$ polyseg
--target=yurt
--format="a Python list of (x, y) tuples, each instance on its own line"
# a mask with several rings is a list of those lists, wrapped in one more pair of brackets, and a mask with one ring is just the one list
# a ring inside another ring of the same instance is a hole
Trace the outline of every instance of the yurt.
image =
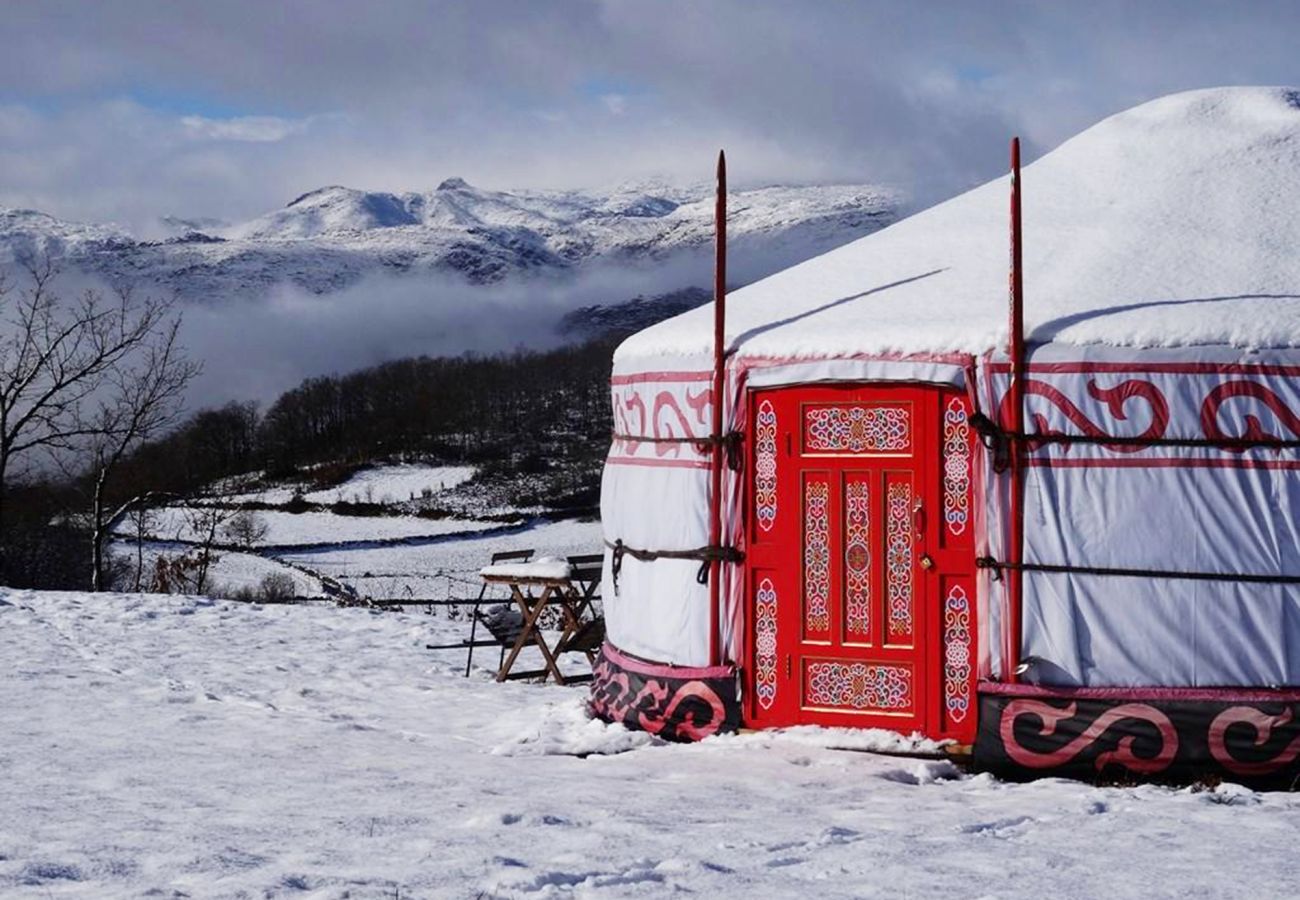
[(725, 312), (710, 304), (636, 333), (616, 350), (611, 384), (615, 428), (602, 486), (607, 640), (597, 664), (590, 705), (598, 715), (676, 739), (803, 724), (892, 730), (972, 747), (976, 766), (1008, 773), (1167, 778), (1210, 776), (1291, 784), (1300, 772), (1300, 227), (1300, 90), (1250, 87), (1198, 91), (1161, 98), (1106, 119), (1019, 170), (819, 257), (725, 295)]

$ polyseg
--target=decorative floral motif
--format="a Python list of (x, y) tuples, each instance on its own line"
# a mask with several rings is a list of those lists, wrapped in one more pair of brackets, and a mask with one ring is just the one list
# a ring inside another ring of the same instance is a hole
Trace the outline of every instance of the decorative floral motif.
[(845, 490), (845, 577), (846, 611), (845, 631), (851, 636), (863, 638), (870, 636), (871, 599), (870, 592), (870, 509), (869, 482), (856, 480), (847, 482)]
[(911, 486), (909, 482), (897, 481), (888, 485), (886, 519), (886, 601), (888, 612), (888, 628), (890, 636), (906, 636), (912, 634), (913, 560), (913, 544), (910, 524)]
[(826, 481), (811, 481), (806, 484), (805, 499), (804, 573), (805, 625), (808, 632), (826, 632), (829, 628), (830, 560), (829, 535), (829, 487)]
[(805, 412), (805, 450), (814, 452), (889, 453), (907, 452), (910, 448), (910, 409), (904, 406), (826, 406), (808, 408)]
[(970, 602), (966, 591), (959, 585), (954, 584), (949, 591), (944, 603), (944, 627), (943, 634), (944, 656), (944, 700), (948, 718), (952, 723), (961, 723), (966, 717), (970, 708), (970, 686), (971, 664)]
[(944, 518), (949, 534), (955, 537), (964, 533), (968, 525), (971, 457), (970, 452), (969, 431), (965, 405), (961, 397), (955, 395), (948, 403), (944, 416), (943, 447), (943, 476)]
[(755, 632), (756, 638), (755, 661), (755, 693), (759, 706), (765, 710), (770, 709), (775, 700), (777, 692), (777, 594), (771, 579), (765, 577), (760, 581), (755, 597)]
[(764, 399), (759, 405), (755, 420), (755, 493), (756, 517), (759, 527), (765, 531), (770, 531), (775, 523), (777, 512), (776, 444), (777, 418), (771, 400)]
[(803, 497), (803, 621), (808, 632), (822, 632), (831, 627), (831, 611), (828, 606), (831, 599), (831, 511), (829, 505), (831, 490), (825, 481), (809, 481)]
[(906, 667), (854, 662), (817, 662), (809, 663), (806, 670), (807, 676), (806, 703), (813, 706), (838, 707), (859, 710), (878, 710), (888, 711), (912, 708), (911, 671)]

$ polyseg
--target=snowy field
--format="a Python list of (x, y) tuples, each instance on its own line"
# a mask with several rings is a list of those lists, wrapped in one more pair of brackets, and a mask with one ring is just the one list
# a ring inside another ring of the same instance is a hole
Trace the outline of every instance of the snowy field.
[[(434, 537), (470, 532), (486, 531), (500, 528), (502, 523), (457, 518), (431, 519), (412, 516), (347, 516), (324, 512), (309, 512), (259, 511), (254, 515), (267, 526), (267, 534), (258, 546), (287, 546)], [(189, 509), (182, 507), (168, 507), (155, 510), (155, 520), (150, 530), (151, 536), (163, 540), (196, 541), (202, 537), (192, 526)], [(131, 531), (131, 524), (123, 522), (115, 532), (129, 538)], [(230, 539), (219, 533), (218, 541)]]
[(814, 731), (715, 738), (693, 746), (672, 746), (585, 718), (582, 688), (492, 683), (485, 672), (459, 678), (457, 654), (429, 654), (423, 644), (460, 633), (440, 618), (327, 607), (262, 607), (181, 597), (0, 592), (0, 895), (7, 897), (657, 897), (675, 894), (761, 898), (940, 896), (981, 897), (1294, 897), (1300, 803), (1290, 794), (1257, 794), (1227, 785), (1209, 793), (1154, 787), (1096, 787), (1053, 779), (1020, 786), (962, 774), (951, 765), (835, 750), (845, 735)]
[[(302, 498), (308, 502), (328, 504), (339, 502), (393, 504), (420, 498), (426, 490), (434, 495), (457, 486), (472, 478), (476, 470), (471, 466), (436, 466), (413, 464), (400, 464), (362, 469), (338, 486), (304, 493)], [(259, 502), (271, 504), (286, 504), (294, 497), (293, 488), (283, 487), (237, 495), (231, 499), (235, 502)]]
[[(221, 592), (257, 588), (268, 575), (284, 575), (293, 581), (293, 595), (300, 597), (324, 596), (319, 579), (270, 558), (250, 553), (223, 550), (214, 554), (208, 575), (209, 593), (224, 596)], [(147, 588), (159, 556), (176, 557), (193, 549), (189, 546), (170, 542), (146, 542), (138, 558), (135, 543), (118, 541), (111, 545), (111, 553), (129, 567), (125, 578), (130, 578), (141, 556), (143, 561), (144, 580), (142, 584)]]
[(477, 574), (495, 552), (503, 550), (533, 549), (533, 558), (598, 553), (603, 549), (601, 523), (566, 520), (497, 531), (490, 535), (470, 536), (447, 542), (377, 547), (340, 547), (293, 551), (280, 554), (280, 558), (346, 582), (365, 596), (399, 598), (408, 596), (426, 599), (442, 599), (477, 595), (481, 582)]

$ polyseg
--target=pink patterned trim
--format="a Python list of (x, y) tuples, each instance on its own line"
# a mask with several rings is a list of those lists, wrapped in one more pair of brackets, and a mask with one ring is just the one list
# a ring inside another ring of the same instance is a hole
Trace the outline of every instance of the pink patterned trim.
[(1059, 723), (1075, 717), (1077, 708), (1073, 702), (1063, 709), (1038, 700), (1023, 698), (1009, 701), (1001, 716), (1000, 735), (1006, 754), (1015, 762), (1025, 767), (1039, 769), (1052, 768), (1066, 764), (1099, 740), (1111, 726), (1128, 719), (1148, 722), (1156, 728), (1161, 740), (1158, 750), (1153, 756), (1137, 756), (1134, 747), (1135, 739), (1131, 734), (1120, 738), (1115, 749), (1098, 753), (1093, 764), (1098, 772), (1115, 763), (1134, 772), (1154, 774), (1168, 768), (1177, 754), (1179, 738), (1173, 723), (1163, 711), (1147, 704), (1129, 703), (1107, 709), (1067, 744), (1052, 751), (1042, 752), (1019, 743), (1016, 732), (1016, 719), (1023, 716), (1039, 724), (1038, 738), (1053, 736)]
[[(1274, 375), (1287, 377), (1300, 376), (1300, 366), (1280, 364), (1224, 363), (1134, 362), (1110, 361), (1029, 363), (1025, 369), (1029, 373), (1070, 374), (1097, 373), (1182, 374), (1238, 374), (1267, 376)], [(991, 372), (1002, 374), (1010, 372), (1011, 366), (1006, 362), (988, 362), (987, 369)]]
[(911, 445), (910, 409), (906, 406), (860, 405), (814, 406), (804, 410), (805, 450), (816, 452), (876, 453), (893, 452), (907, 452)]
[(710, 381), (713, 376), (712, 371), (654, 371), (611, 376), (610, 385), (619, 385), (649, 383), (681, 383), (701, 381)]
[(607, 641), (603, 645), (602, 652), (610, 661), (622, 668), (640, 675), (659, 678), (696, 679), (725, 678), (735, 674), (735, 666), (727, 665), (701, 667), (677, 666), (671, 664), (650, 662), (620, 650)]
[(845, 708), (857, 710), (882, 710), (889, 711), (912, 708), (912, 691), (911, 670), (905, 667), (858, 662), (816, 661), (807, 663), (805, 700), (808, 705)]
[(944, 414), (943, 435), (943, 495), (945, 527), (953, 538), (962, 535), (967, 529), (970, 511), (971, 453), (965, 400), (959, 396), (954, 396), (948, 403)]
[(778, 686), (777, 679), (777, 594), (771, 579), (766, 577), (761, 580), (755, 595), (755, 693), (759, 706), (766, 711), (775, 703)]
[[(1059, 363), (1029, 367), (1035, 376), (1025, 382), (1028, 432), (1054, 436), (1081, 435), (1103, 442), (1085, 446), (1030, 441), (1029, 466), (1057, 468), (1203, 468), (1292, 470), (1299, 465), (1294, 459), (1278, 459), (1276, 449), (1233, 447), (1180, 448), (1104, 442), (1111, 437), (1158, 439), (1182, 437), (1205, 440), (1291, 440), (1300, 437), (1300, 387), (1293, 375), (1300, 372), (1294, 367), (1207, 364)], [(999, 400), (992, 396), (1001, 422), (1009, 421), (1009, 393)], [(1005, 367), (990, 363), (989, 372), (1001, 372)], [(1002, 389), (989, 380), (990, 394)]]
[(1136, 701), (1149, 700), (1245, 702), (1300, 702), (1300, 688), (1290, 687), (1275, 689), (1248, 687), (1171, 687), (1149, 686), (1127, 687), (1060, 687), (980, 681), (977, 692), (984, 695), (1033, 697), (1063, 699), (1130, 700)]
[(886, 600), (888, 611), (888, 631), (891, 636), (910, 635), (912, 630), (913, 566), (913, 545), (910, 520), (912, 492), (910, 483), (896, 480), (888, 485), (886, 505)]
[(775, 524), (777, 513), (777, 416), (770, 400), (764, 399), (759, 405), (755, 419), (755, 506), (757, 522), (762, 530), (770, 531)]
[[(855, 353), (837, 354), (833, 358), (839, 360), (897, 362), (931, 364), (937, 363), (964, 367), (970, 365), (976, 359), (972, 354), (959, 352), (929, 352), (907, 353)], [(824, 363), (827, 357), (789, 355), (791, 356), (757, 355), (737, 358), (737, 363), (743, 368), (768, 368), (776, 366), (806, 363)]]
[(1289, 724), (1293, 718), (1291, 709), (1287, 708), (1277, 715), (1271, 715), (1250, 707), (1236, 706), (1224, 710), (1214, 719), (1209, 729), (1207, 739), (1211, 754), (1218, 763), (1235, 774), (1247, 777), (1257, 777), (1274, 773), (1289, 765), (1300, 756), (1300, 736), (1293, 738), (1285, 748), (1270, 759), (1258, 761), (1242, 761), (1233, 756), (1227, 745), (1227, 731), (1232, 725), (1244, 724), (1255, 730), (1254, 747), (1262, 747), (1270, 741), (1274, 729)]
[(623, 380), (611, 384), (612, 410), (615, 434), (606, 461), (610, 465), (652, 465), (691, 468), (708, 468), (710, 452), (706, 444), (690, 440), (695, 438), (706, 439), (709, 430), (708, 413), (712, 403), (711, 388), (704, 384), (694, 389), (689, 383)]
[(805, 621), (806, 630), (813, 633), (826, 632), (829, 628), (830, 560), (829, 533), (830, 528), (829, 505), (829, 484), (824, 481), (809, 481), (806, 485), (805, 500), (804, 573)]
[(850, 636), (869, 637), (871, 620), (871, 572), (870, 497), (869, 482), (862, 480), (852, 480), (845, 485), (845, 585), (846, 603), (845, 630)]
[(953, 723), (960, 723), (966, 718), (971, 706), (970, 688), (971, 660), (970, 602), (967, 593), (960, 585), (954, 584), (950, 589), (944, 603), (944, 630), (943, 641), (944, 663), (944, 702), (948, 717)]

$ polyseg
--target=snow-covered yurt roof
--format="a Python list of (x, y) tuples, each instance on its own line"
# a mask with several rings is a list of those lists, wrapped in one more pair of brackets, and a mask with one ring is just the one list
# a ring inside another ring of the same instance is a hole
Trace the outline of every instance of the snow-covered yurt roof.
[[(1026, 332), (1029, 342), (1164, 347), (1226, 344), (1248, 349), (1300, 346), (1300, 88), (1240, 87), (1193, 91), (1160, 98), (1107, 118), (1022, 169)], [(742, 357), (825, 357), (870, 353), (983, 352), (1006, 341), (1009, 243), (1007, 175), (880, 231), (728, 294), (727, 343)], [(635, 367), (638, 360), (708, 354), (712, 339), (711, 303), (635, 334), (617, 350), (616, 365)]]

